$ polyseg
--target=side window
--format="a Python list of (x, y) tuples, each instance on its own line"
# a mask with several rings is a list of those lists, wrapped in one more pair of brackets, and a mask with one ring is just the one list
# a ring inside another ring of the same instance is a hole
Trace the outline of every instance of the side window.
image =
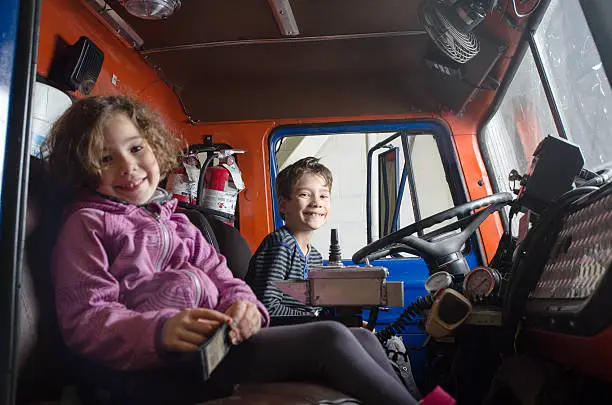
[[(578, 0), (551, 0), (540, 24), (533, 36), (525, 55), (497, 111), (481, 133), (482, 148), (496, 191), (511, 191), (508, 175), (513, 168), (521, 174), (526, 173), (534, 150), (540, 140), (547, 135), (563, 136), (579, 145), (585, 157), (585, 168), (595, 171), (610, 165), (612, 158), (612, 117), (612, 89), (602, 66), (600, 57)], [(541, 76), (546, 78), (556, 110), (551, 109), (543, 87)], [(563, 133), (559, 135), (553, 116), (553, 111), (558, 112), (557, 122)], [(514, 234), (519, 228), (512, 223)]]
[(496, 191), (512, 191), (507, 177), (511, 170), (515, 169), (520, 173), (526, 173), (533, 153), (538, 143), (548, 134), (558, 136), (552, 114), (548, 107), (548, 102), (537, 70), (532, 52), (528, 48), (497, 111), (481, 133), (481, 139), (484, 153), (489, 166)]
[(542, 56), (543, 66), (551, 85), (551, 89), (558, 107), (562, 122), (568, 139), (580, 145), (585, 159), (585, 167), (591, 170), (598, 170), (608, 165), (612, 158), (612, 89), (601, 62), (600, 56), (581, 8), (579, 0), (552, 0), (534, 36), (536, 46)]
[[(421, 135), (411, 137), (412, 143), (410, 150), (414, 169), (416, 189), (416, 194), (418, 198), (418, 205), (421, 219), (430, 216), (454, 206), (449, 186), (436, 141), (432, 135)], [(402, 226), (409, 225), (405, 220)]]
[[(552, 113), (548, 106), (548, 102), (536, 66), (531, 50), (527, 49), (526, 53), (497, 111), (483, 130), (481, 134), (481, 145), (484, 157), (488, 165), (493, 186), (496, 192), (510, 191), (519, 185), (510, 184), (509, 174), (512, 169), (517, 170), (521, 174), (526, 173), (533, 153), (537, 145), (545, 136), (550, 135), (558, 136)], [(511, 228), (514, 235), (518, 235), (520, 217), (523, 215), (518, 213), (512, 220)], [(505, 213), (509, 213), (508, 206)]]
[[(290, 164), (306, 156), (315, 156), (332, 171), (333, 177), (331, 212), (326, 225), (314, 233), (312, 244), (326, 256), (328, 249), (331, 228), (338, 228), (343, 255), (343, 259), (350, 259), (353, 253), (367, 244), (367, 170), (368, 153), (374, 146), (394, 136), (398, 132), (342, 133), (307, 135), (294, 135), (281, 138), (275, 144), (277, 166), (279, 171)], [(452, 195), (435, 137), (430, 134), (407, 135), (407, 146), (410, 163), (404, 176), (404, 154), (401, 137), (397, 136), (372, 153), (371, 178), (371, 227), (373, 240), (379, 239), (381, 233), (407, 226), (419, 218), (423, 218), (454, 206)], [(402, 185), (402, 176), (405, 177), (397, 223), (391, 224), (397, 203), (396, 198)]]

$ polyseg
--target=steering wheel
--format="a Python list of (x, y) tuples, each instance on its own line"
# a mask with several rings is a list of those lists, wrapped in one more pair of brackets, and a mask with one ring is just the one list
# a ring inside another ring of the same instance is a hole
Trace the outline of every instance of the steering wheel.
[[(430, 274), (445, 270), (452, 275), (463, 276), (470, 270), (461, 250), (462, 246), (488, 216), (508, 204), (513, 198), (513, 194), (506, 192), (502, 192), (464, 203), (414, 223), (373, 242), (357, 251), (352, 257), (354, 263), (362, 263), (365, 259), (374, 260), (396, 253), (403, 252), (417, 255), (423, 258), (427, 264)], [(418, 237), (413, 234), (458, 216), (457, 221)], [(487, 207), (477, 212), (472, 212), (482, 207)], [(460, 229), (460, 232), (452, 232)]]

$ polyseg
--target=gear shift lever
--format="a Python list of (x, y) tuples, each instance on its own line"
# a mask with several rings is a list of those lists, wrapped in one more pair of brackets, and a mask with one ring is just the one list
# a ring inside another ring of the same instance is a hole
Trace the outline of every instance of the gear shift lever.
[(344, 266), (341, 259), (341, 250), (339, 242), (338, 234), (338, 230), (334, 228), (335, 229), (331, 229), (331, 239), (329, 251), (329, 255), (328, 266), (335, 267), (342, 267)]

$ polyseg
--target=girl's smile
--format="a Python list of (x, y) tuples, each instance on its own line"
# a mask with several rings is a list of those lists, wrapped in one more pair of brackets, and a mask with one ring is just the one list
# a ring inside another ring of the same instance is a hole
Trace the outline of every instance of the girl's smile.
[(150, 147), (141, 135), (138, 129), (126, 115), (120, 113), (106, 125), (104, 132), (104, 147), (102, 161), (102, 174), (97, 191), (103, 194), (115, 197), (134, 204), (144, 204), (152, 197), (160, 181), (160, 171), (158, 162)]

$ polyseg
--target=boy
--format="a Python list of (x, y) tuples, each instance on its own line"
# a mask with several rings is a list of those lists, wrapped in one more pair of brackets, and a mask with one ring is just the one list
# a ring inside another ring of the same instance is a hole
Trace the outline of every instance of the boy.
[[(252, 287), (257, 297), (265, 306), (271, 317), (280, 316), (315, 316), (319, 309), (301, 303), (272, 285), (273, 281), (303, 279), (307, 277), (309, 266), (322, 266), (322, 255), (309, 243), (314, 231), (325, 224), (330, 210), (330, 197), (332, 185), (332, 175), (330, 170), (313, 157), (306, 157), (283, 169), (277, 176), (276, 189), (280, 214), (285, 222), (284, 226), (266, 236), (251, 259), (246, 279), (248, 284)], [(421, 397), (412, 375), (410, 365), (403, 342), (398, 338), (390, 340), (395, 346), (385, 349), (388, 355), (395, 354), (396, 360), (389, 360), (402, 382), (416, 399)], [(403, 354), (403, 359), (397, 353)]]
[(254, 290), (259, 300), (265, 305), (271, 316), (283, 316), (316, 315), (317, 309), (303, 304), (292, 297), (282, 292), (272, 284), (273, 281), (302, 279), (306, 278), (309, 266), (322, 266), (322, 256), (310, 243), (313, 232), (325, 224), (329, 214), (332, 177), (330, 170), (313, 157), (306, 157), (283, 169), (277, 177), (276, 188), (279, 210), (285, 225), (266, 236), (251, 259), (247, 280)]

